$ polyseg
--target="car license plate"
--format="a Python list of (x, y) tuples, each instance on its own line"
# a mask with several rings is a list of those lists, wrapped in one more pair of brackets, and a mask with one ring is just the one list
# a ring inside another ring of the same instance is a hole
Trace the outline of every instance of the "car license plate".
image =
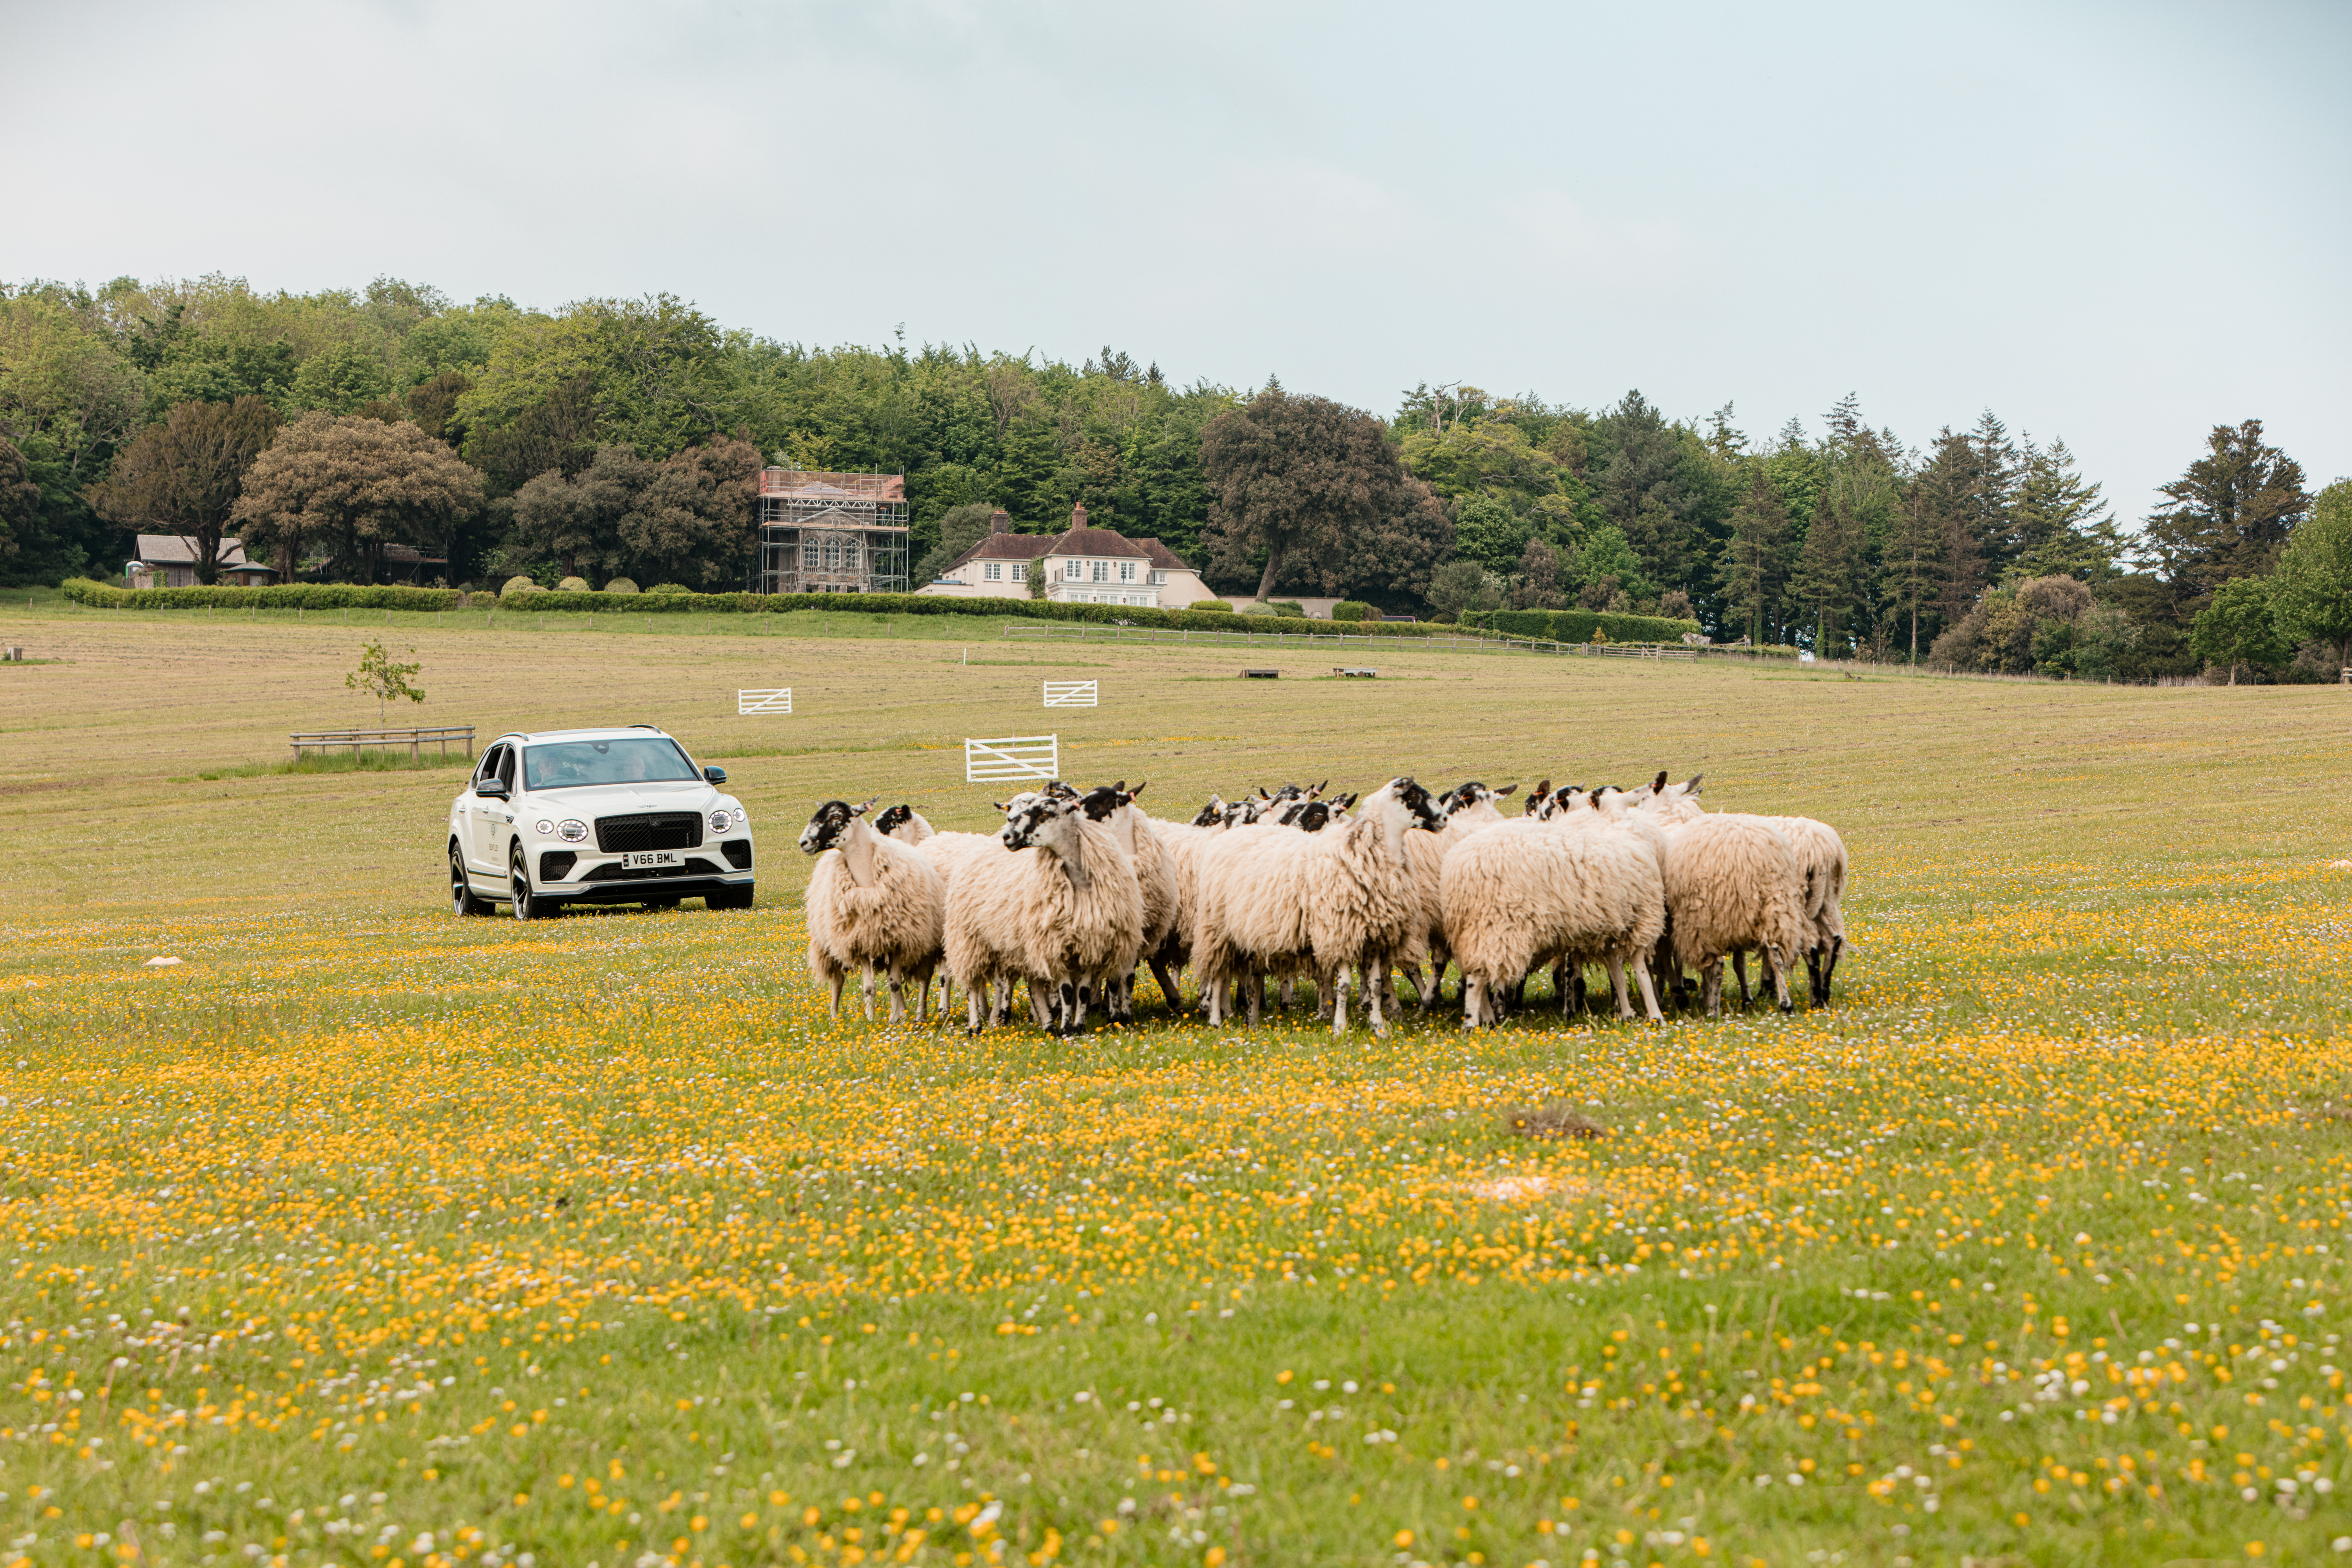
[(678, 853), (671, 851), (625, 852), (622, 857), (622, 865), (626, 868), (677, 868), (682, 866), (682, 858)]

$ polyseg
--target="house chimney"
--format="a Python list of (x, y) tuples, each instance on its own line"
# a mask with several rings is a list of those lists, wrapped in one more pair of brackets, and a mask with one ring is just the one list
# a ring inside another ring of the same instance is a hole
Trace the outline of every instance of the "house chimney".
[(1087, 514), (1082, 503), (1074, 506), (1070, 527), (1073, 531), (1083, 530), (1089, 526)]
[(991, 532), (998, 534), (1011, 532), (1011, 523), (1008, 512), (1000, 508), (993, 512), (991, 519)]

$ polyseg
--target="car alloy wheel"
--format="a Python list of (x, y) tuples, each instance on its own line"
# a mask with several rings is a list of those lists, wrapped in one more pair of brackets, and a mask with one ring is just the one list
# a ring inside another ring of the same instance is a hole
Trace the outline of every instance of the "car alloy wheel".
[(555, 906), (538, 899), (531, 889), (523, 856), (518, 848), (510, 861), (511, 910), (516, 919), (525, 921), (545, 918), (554, 912)]
[(459, 917), (478, 916), (489, 912), (491, 906), (474, 893), (470, 887), (461, 850), (454, 838), (449, 848), (450, 889), (453, 912)]

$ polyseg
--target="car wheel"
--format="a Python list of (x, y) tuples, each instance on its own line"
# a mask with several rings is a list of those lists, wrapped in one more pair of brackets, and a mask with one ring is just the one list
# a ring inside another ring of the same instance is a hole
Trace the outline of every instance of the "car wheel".
[(750, 909), (754, 905), (755, 889), (749, 885), (709, 893), (706, 898), (706, 908), (716, 910)]
[(530, 887), (524, 858), (518, 848), (510, 861), (511, 911), (516, 919), (523, 921), (548, 918), (557, 913), (561, 907), (559, 903), (538, 897)]
[(492, 903), (480, 898), (471, 890), (461, 850), (454, 837), (449, 847), (450, 891), (453, 912), (459, 917), (480, 916), (492, 912)]

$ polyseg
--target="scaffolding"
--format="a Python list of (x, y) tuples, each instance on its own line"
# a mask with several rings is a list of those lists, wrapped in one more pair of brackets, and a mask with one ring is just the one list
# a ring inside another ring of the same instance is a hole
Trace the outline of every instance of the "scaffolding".
[(909, 531), (903, 476), (769, 468), (761, 475), (757, 522), (760, 547), (751, 590), (769, 594), (828, 593), (903, 593), (909, 590)]

